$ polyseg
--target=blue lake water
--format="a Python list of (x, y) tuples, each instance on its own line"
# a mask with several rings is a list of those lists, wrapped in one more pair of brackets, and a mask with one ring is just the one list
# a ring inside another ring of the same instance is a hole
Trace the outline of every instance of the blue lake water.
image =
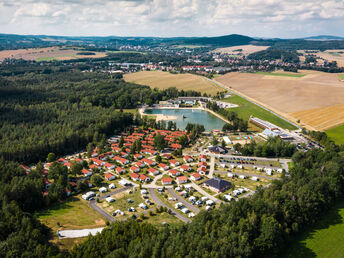
[[(206, 131), (211, 131), (215, 129), (219, 129), (221, 130), (225, 122), (212, 114), (206, 111), (197, 109), (150, 109), (145, 112), (147, 114), (162, 114), (168, 116), (175, 116), (178, 118), (172, 121), (176, 122), (177, 126), (180, 130), (184, 130), (187, 124), (190, 123), (196, 124), (196, 123), (204, 125)], [(182, 118), (184, 114), (185, 118)]]

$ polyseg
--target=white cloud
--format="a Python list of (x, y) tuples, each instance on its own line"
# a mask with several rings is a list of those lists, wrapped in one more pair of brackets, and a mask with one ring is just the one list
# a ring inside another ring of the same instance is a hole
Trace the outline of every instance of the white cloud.
[(76, 35), (113, 35), (172, 36), (220, 35), (234, 33), (238, 33), (255, 36), (290, 37), (305, 36), (308, 32), (323, 34), (335, 34), (339, 35), (344, 33), (344, 27), (339, 25), (344, 22), (344, 0), (338, 0), (206, 0), (64, 0), (21, 0), (20, 2), (11, 0), (2, 0), (0, 4), (0, 20), (2, 32), (6, 33)]

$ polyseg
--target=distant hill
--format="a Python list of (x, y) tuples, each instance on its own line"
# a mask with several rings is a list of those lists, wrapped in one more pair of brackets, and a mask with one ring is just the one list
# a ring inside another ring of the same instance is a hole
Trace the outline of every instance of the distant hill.
[(232, 34), (230, 35), (215, 37), (205, 37), (189, 39), (183, 41), (187, 44), (212, 45), (213, 46), (231, 46), (244, 45), (252, 43), (253, 41), (257, 41), (256, 39), (246, 36), (236, 34)]
[(344, 40), (344, 37), (335, 36), (327, 35), (317, 35), (319, 36), (316, 36), (306, 37), (302, 39), (311, 40), (317, 40), (321, 41), (334, 40)]

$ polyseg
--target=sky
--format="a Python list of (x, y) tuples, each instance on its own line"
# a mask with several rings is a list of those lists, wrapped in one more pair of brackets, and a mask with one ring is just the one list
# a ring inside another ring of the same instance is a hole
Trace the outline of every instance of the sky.
[(257, 37), (269, 37), (292, 38), (320, 35), (327, 35), (344, 36), (344, 0), (234, 0), (129, 0), (125, 1), (115, 0), (0, 0), (0, 33), (19, 34), (82, 36), (156, 36), (160, 37), (191, 36), (215, 36), (233, 34), (239, 34)]

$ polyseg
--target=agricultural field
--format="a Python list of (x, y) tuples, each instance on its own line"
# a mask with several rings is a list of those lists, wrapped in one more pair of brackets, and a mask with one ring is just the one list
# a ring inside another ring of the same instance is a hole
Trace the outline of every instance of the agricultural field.
[[(223, 76), (215, 78), (215, 80), (246, 97), (266, 107), (296, 123), (300, 120), (300, 125), (312, 130), (324, 130), (340, 124), (344, 123), (344, 110), (342, 106), (344, 103), (344, 83), (338, 80), (338, 75), (314, 71), (301, 71), (297, 77), (291, 76), (279, 76), (254, 73), (229, 73)], [(316, 112), (320, 119), (313, 119)], [(280, 73), (289, 74), (291, 73), (277, 72)]]
[(191, 74), (172, 74), (168, 72), (154, 71), (141, 71), (143, 72), (132, 73), (124, 75), (124, 79), (129, 82), (150, 86), (151, 88), (166, 89), (170, 87), (175, 87), (179, 90), (191, 90), (198, 91), (202, 93), (206, 93), (212, 95), (216, 95), (216, 93), (224, 90), (218, 86), (204, 77)]
[(279, 76), (292, 77), (296, 77), (298, 78), (306, 76), (306, 74), (298, 73), (290, 73), (282, 72), (284, 73), (278, 72), (267, 72), (259, 71), (255, 73), (257, 74), (268, 75), (275, 76)]
[(344, 257), (344, 245), (341, 243), (344, 243), (344, 200), (341, 200), (332, 208), (319, 220), (315, 226), (307, 229), (298, 237), (294, 239), (283, 256), (286, 257), (327, 257), (331, 258)]
[(40, 221), (51, 229), (53, 238), (52, 241), (57, 244), (60, 248), (64, 249), (68, 249), (72, 247), (74, 243), (79, 243), (84, 238), (66, 239), (59, 240), (56, 235), (57, 230), (75, 229), (96, 228), (105, 226), (105, 221), (101, 215), (88, 206), (86, 202), (75, 197), (73, 197), (64, 202), (56, 204), (50, 207), (35, 214)]
[[(82, 49), (63, 48), (57, 47), (48, 47), (46, 48), (25, 49), (11, 50), (6, 50), (0, 51), (0, 61), (1, 61), (7, 58), (17, 59), (32, 60), (41, 61), (64, 60), (68, 60), (84, 58), (99, 58), (107, 56), (105, 52), (91, 52), (95, 55), (82, 55)], [(86, 52), (89, 53), (89, 51)]]
[(318, 130), (326, 130), (335, 126), (336, 126), (340, 125), (344, 123), (344, 104), (340, 105), (339, 105), (322, 108), (317, 108), (309, 110), (301, 111), (293, 113), (291, 115), (298, 118), (299, 119), (304, 123), (305, 123), (317, 129)]
[[(315, 53), (310, 53), (316, 55), (318, 59), (317, 58), (317, 62), (322, 62), (325, 60), (330, 61), (328, 62), (336, 61), (338, 66), (340, 67), (344, 67), (344, 51), (341, 49), (337, 50), (333, 50), (319, 51)], [(297, 51), (300, 53), (305, 54), (305, 52), (306, 51), (302, 50)]]
[(270, 46), (264, 46), (246, 45), (240, 45), (238, 46), (228, 47), (222, 48), (218, 48), (212, 51), (214, 53), (219, 53), (223, 54), (236, 55), (240, 54), (243, 55), (247, 55), (260, 51), (266, 50)]
[(296, 129), (296, 127), (282, 119), (276, 116), (270, 112), (258, 106), (239, 96), (233, 94), (232, 96), (223, 100), (223, 101), (239, 105), (239, 107), (235, 108), (231, 108), (231, 111), (233, 111), (237, 113), (239, 117), (245, 120), (248, 120), (251, 115), (270, 122), (276, 124), (276, 125), (286, 129), (292, 130)]
[(344, 146), (344, 123), (343, 125), (337, 126), (325, 131), (328, 136), (333, 140), (334, 140), (336, 144), (343, 144)]

